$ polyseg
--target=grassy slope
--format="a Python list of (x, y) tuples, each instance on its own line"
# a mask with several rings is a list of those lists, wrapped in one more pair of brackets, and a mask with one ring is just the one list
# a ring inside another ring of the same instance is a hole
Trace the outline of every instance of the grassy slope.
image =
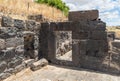
[(111, 31), (116, 33), (116, 37), (120, 38), (120, 26), (119, 28), (114, 26), (115, 27), (107, 27), (107, 31)]
[[(16, 18), (24, 18), (24, 20), (26, 16), (30, 14), (42, 14), (46, 17), (53, 20), (57, 20), (66, 19), (66, 18), (61, 11), (55, 8), (48, 6), (44, 4), (38, 4), (34, 2), (31, 1), (33, 0), (0, 0), (0, 12), (4, 12), (3, 13)], [(28, 7), (28, 1), (29, 3), (29, 10)]]

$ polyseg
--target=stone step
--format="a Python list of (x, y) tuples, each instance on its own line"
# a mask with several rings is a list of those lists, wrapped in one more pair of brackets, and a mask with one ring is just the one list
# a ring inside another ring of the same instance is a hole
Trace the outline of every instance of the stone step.
[(34, 71), (38, 70), (47, 65), (48, 65), (48, 61), (45, 59), (43, 58), (38, 61), (33, 63), (30, 68), (31, 68), (32, 71)]
[(26, 67), (30, 67), (35, 61), (34, 59), (30, 59), (26, 60), (22, 63), (24, 63)]

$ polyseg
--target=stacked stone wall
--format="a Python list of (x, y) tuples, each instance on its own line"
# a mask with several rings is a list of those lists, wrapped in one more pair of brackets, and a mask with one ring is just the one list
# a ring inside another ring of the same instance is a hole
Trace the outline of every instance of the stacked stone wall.
[[(99, 19), (98, 11), (97, 10), (94, 10), (90, 11), (86, 11), (74, 12), (70, 12), (69, 17), (69, 21), (65, 22), (56, 22), (42, 23), (41, 26), (40, 37), (39, 35), (40, 41), (40, 45), (39, 52), (40, 56), (41, 56), (47, 59), (51, 62), (55, 64), (61, 65), (72, 66), (80, 67), (94, 70), (99, 71), (108, 72), (106, 73), (120, 74), (120, 63), (119, 58), (118, 60), (120, 54), (118, 52), (117, 54), (109, 52), (111, 47), (110, 47), (109, 43), (111, 40), (109, 42), (108, 37), (108, 35), (106, 31), (106, 23), (105, 23)], [(72, 31), (72, 62), (64, 60), (60, 60), (56, 59), (56, 40), (55, 31)], [(44, 39), (40, 38), (42, 35)], [(44, 45), (41, 45), (42, 44)]]
[(0, 81), (8, 77), (14, 73), (16, 73), (22, 70), (27, 67), (25, 61), (25, 60), (29, 59), (33, 59), (37, 60), (38, 56), (37, 58), (38, 50), (38, 30), (40, 26), (40, 22), (36, 22), (35, 20), (26, 20), (12, 19), (11, 17), (3, 16), (1, 18), (0, 36)]

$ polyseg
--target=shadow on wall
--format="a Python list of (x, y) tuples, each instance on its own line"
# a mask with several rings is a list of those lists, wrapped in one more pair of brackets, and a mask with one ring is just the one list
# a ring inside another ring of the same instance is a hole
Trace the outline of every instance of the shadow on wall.
[[(113, 55), (109, 52), (109, 48), (108, 44), (109, 42), (107, 38), (106, 25), (106, 23), (105, 23), (99, 19), (98, 10), (90, 10), (86, 11), (82, 11), (70, 12), (69, 15), (69, 21), (65, 22), (55, 22), (43, 23), (41, 24), (40, 37), (39, 35), (40, 41), (39, 55), (45, 58), (51, 62), (51, 63), (61, 65), (77, 67), (89, 69), (97, 71), (101, 71), (107, 73), (118, 74), (119, 76), (120, 72), (120, 64), (119, 59), (115, 59), (119, 62), (117, 64), (117, 62), (113, 60)], [(72, 61), (60, 60), (56, 59), (56, 40), (59, 40), (55, 38), (57, 37), (56, 36), (55, 32), (58, 31), (72, 31)]]

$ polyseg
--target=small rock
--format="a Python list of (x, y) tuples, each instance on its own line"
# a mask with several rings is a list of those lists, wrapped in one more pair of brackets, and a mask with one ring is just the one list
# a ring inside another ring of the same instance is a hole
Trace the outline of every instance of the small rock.
[(24, 61), (26, 67), (27, 67), (31, 66), (34, 62), (34, 59), (29, 59)]
[(4, 71), (7, 67), (7, 63), (4, 61), (0, 63), (0, 73), (4, 72)]
[(5, 47), (5, 40), (4, 39), (0, 39), (0, 50), (5, 49), (6, 45)]
[(40, 59), (40, 60), (36, 62), (31, 65), (31, 70), (35, 71), (47, 65), (48, 63), (48, 61), (47, 60), (43, 58), (44, 59)]
[(8, 67), (10, 68), (14, 68), (19, 65), (22, 64), (22, 59), (18, 58), (14, 59), (12, 59), (12, 61), (8, 63)]
[(8, 17), (2, 16), (2, 19), (1, 26), (6, 27), (12, 27), (13, 25), (13, 19), (10, 17)]
[(16, 66), (14, 70), (14, 73), (17, 73), (23, 70), (24, 68), (25, 70), (25, 64), (21, 64), (21, 65)]
[(8, 68), (10, 69), (6, 69), (4, 72), (4, 73), (8, 73), (12, 74), (14, 71), (14, 69), (12, 68)]
[(0, 81), (2, 81), (2, 80), (7, 78), (12, 75), (9, 73), (1, 73), (0, 76)]
[(14, 19), (14, 27), (15, 27), (19, 29), (24, 29), (25, 27), (25, 22), (22, 20)]

